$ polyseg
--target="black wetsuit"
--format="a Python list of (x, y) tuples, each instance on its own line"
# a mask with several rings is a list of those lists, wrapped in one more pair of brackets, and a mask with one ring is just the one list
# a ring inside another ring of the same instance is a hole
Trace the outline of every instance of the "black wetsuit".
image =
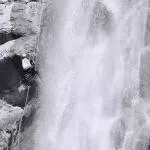
[(26, 85), (30, 86), (31, 83), (32, 85), (32, 83), (35, 78), (35, 76), (39, 73), (35, 70), (35, 66), (33, 64), (31, 68), (24, 70), (22, 65), (22, 61), (23, 57), (16, 55), (12, 57), (11, 60), (15, 67), (18, 71), (22, 80), (22, 84), (23, 83)]

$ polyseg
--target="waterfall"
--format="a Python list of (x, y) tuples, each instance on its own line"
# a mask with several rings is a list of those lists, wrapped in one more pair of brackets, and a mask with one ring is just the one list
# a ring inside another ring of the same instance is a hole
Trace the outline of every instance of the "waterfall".
[(56, 0), (51, 0), (47, 6), (43, 19), (43, 26), (40, 45), (40, 58), (42, 82), (41, 85), (41, 107), (37, 125), (37, 131), (35, 137), (35, 150), (149, 150), (150, 135), (149, 112), (148, 102), (140, 95), (140, 80), (141, 56), (146, 46), (144, 43), (146, 34), (146, 19), (148, 8), (147, 0)]

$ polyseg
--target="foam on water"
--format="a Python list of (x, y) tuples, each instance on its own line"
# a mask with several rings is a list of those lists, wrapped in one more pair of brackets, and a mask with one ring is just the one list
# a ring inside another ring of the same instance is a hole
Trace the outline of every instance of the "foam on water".
[(35, 138), (36, 143), (35, 150), (146, 150), (148, 147), (148, 139), (141, 138), (146, 132), (150, 130), (148, 123), (149, 118), (146, 112), (146, 105), (139, 95), (139, 86), (140, 78), (139, 74), (140, 68), (140, 61), (141, 53), (144, 47), (143, 40), (145, 24), (144, 23), (146, 2), (138, 0), (116, 0), (112, 1), (108, 0), (66, 0), (62, 1), (56, 0), (51, 2), (51, 4), (45, 13), (46, 22), (44, 21), (45, 28), (43, 30), (41, 43), (42, 55), (45, 62), (42, 65), (42, 71), (43, 83), (41, 87), (41, 98), (42, 102), (37, 131)]

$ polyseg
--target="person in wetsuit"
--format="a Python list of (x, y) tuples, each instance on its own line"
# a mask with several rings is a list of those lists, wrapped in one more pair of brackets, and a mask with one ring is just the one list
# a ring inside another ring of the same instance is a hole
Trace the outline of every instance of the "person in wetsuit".
[[(21, 78), (21, 82), (26, 85), (30, 86), (35, 78), (38, 74), (38, 71), (36, 71), (35, 66), (32, 61), (27, 58), (25, 57), (27, 56), (22, 56), (16, 55), (11, 58), (11, 62), (12, 62), (19, 73)], [(22, 64), (24, 63), (29, 63), (27, 64)], [(23, 62), (23, 61), (27, 61), (28, 62)], [(25, 65), (27, 66), (24, 66)]]

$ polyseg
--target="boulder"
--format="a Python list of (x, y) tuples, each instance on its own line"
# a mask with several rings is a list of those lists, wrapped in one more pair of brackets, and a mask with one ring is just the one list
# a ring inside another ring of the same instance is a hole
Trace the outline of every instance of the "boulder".
[(16, 147), (17, 143), (17, 139), (16, 141), (18, 134), (18, 128), (23, 111), (22, 109), (18, 107), (14, 107), (1, 100), (0, 101), (0, 150), (11, 149), (12, 147)]

